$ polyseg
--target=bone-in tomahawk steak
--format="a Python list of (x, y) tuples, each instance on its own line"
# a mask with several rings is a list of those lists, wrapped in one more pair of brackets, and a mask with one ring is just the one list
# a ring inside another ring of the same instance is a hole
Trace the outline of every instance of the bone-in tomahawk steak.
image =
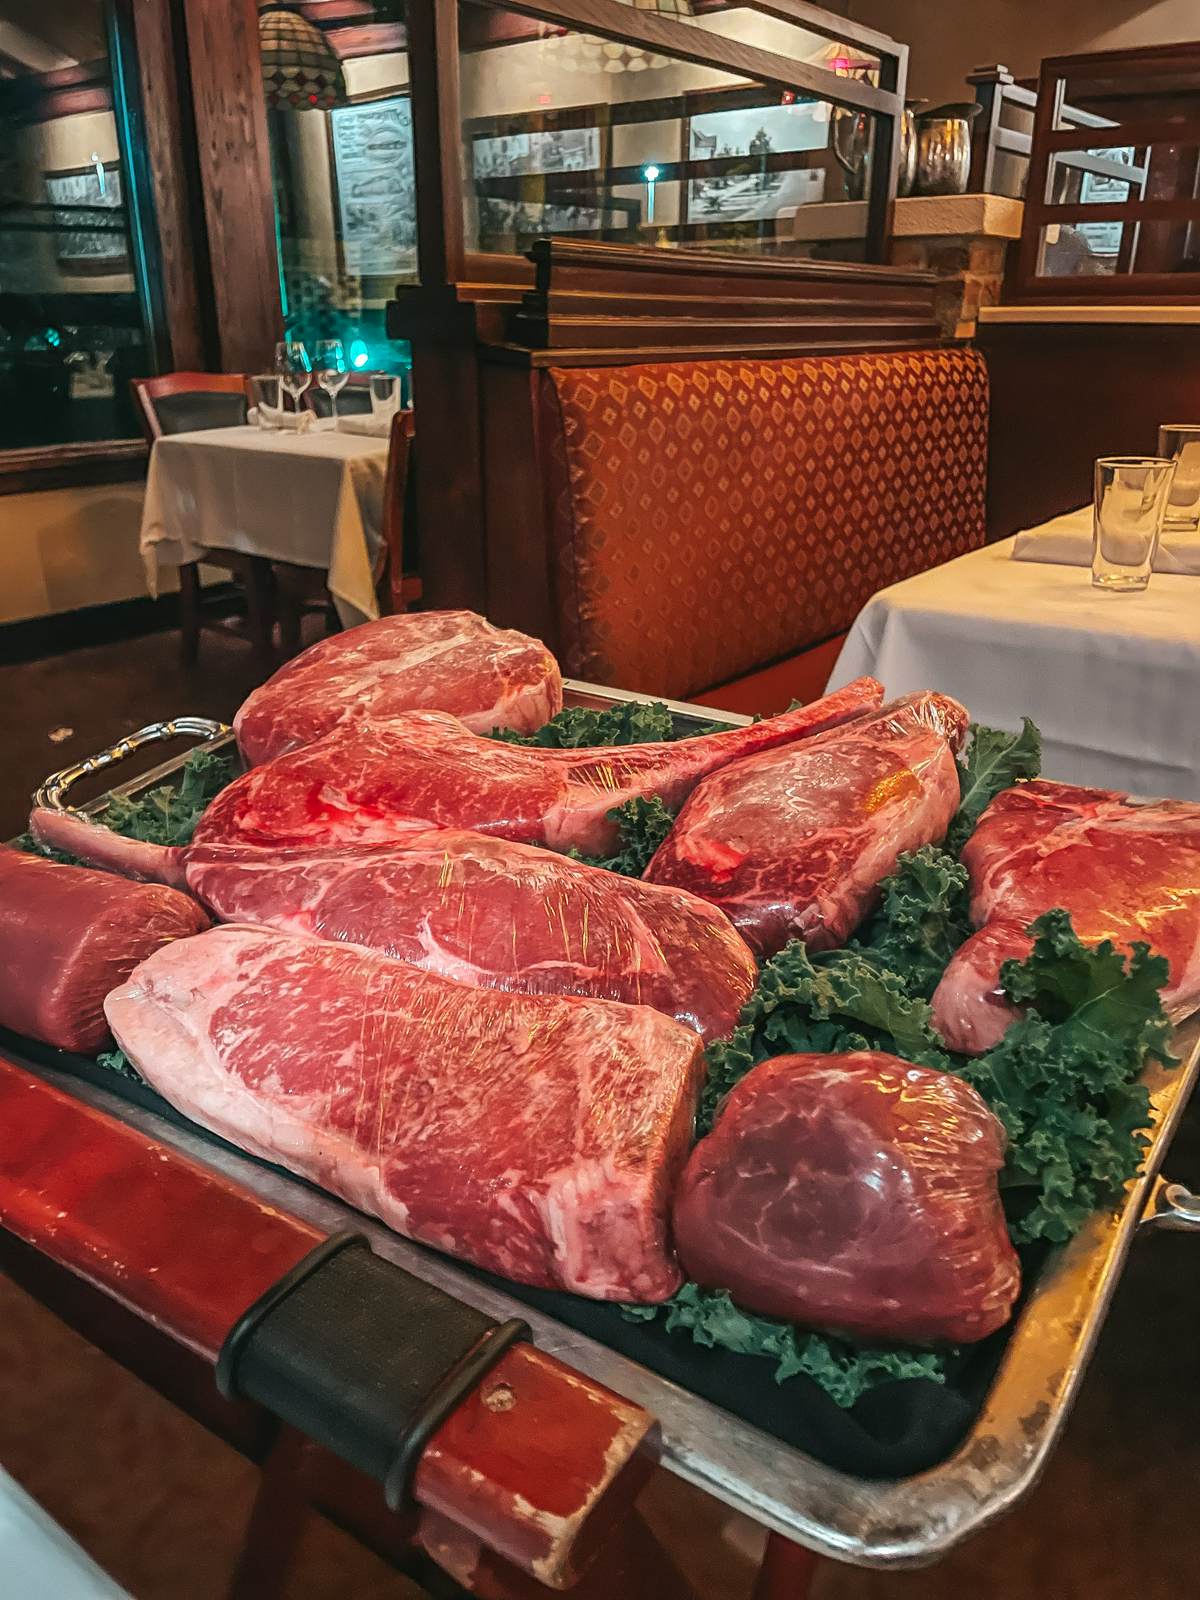
[(729, 1290), (734, 1301), (749, 1310), (873, 1341), (933, 1344), (975, 1341), (1007, 1321), (1019, 1286), (1019, 1265), (1004, 1222), (997, 1181), (1004, 1154), (1004, 1131), (973, 1088), (955, 1076), (921, 1068), (880, 1052), (779, 1056), (754, 1067), (731, 1091), (709, 1136), (696, 1145), (679, 1186), (674, 1211), (675, 1238), (683, 1268), (700, 1285)]
[(740, 757), (808, 737), (877, 707), (883, 694), (874, 679), (859, 679), (825, 698), (760, 723), (672, 742), (567, 750), (514, 746), (482, 738), (445, 713), (419, 712), (340, 727), (311, 744), (242, 775), (217, 796), (199, 822), (196, 842), (307, 845), (343, 842), (386, 842), (417, 826), (464, 827), (523, 842), (600, 856), (616, 848), (617, 830), (607, 813), (631, 798), (657, 795), (670, 807), (678, 806), (699, 779)]
[(721, 907), (760, 957), (771, 956), (796, 936), (817, 950), (840, 946), (874, 905), (879, 882), (894, 870), (898, 855), (942, 837), (959, 802), (960, 787), (954, 755), (969, 725), (965, 710), (947, 696), (925, 693), (908, 696), (831, 733), (727, 765), (697, 786), (647, 870), (648, 881), (685, 888)]
[(237, 845), (200, 845), (178, 850), (131, 840), (72, 813), (37, 810), (30, 824), (39, 839), (95, 865), (188, 889), (220, 919), (355, 943), (471, 985), (529, 994), (578, 994), (651, 1006), (696, 1029), (706, 1039), (728, 1035), (756, 982), (757, 971), (751, 951), (720, 911), (684, 891), (653, 886), (541, 849), (462, 830), (427, 831), (380, 846), (331, 846), (309, 850)]
[(439, 709), (457, 716), (468, 728), (485, 734), (498, 727), (531, 732), (562, 708), (562, 681), (556, 661), (542, 643), (516, 631), (498, 629), (473, 612), (400, 613), (321, 640), (290, 661), (245, 700), (235, 719), (234, 730), (245, 759), (253, 765), (312, 742), (342, 723), (389, 716), (412, 709)]
[(106, 1001), (106, 1015), (122, 1048), (153, 1087), (186, 1115), (252, 1153), (284, 1165), (377, 1216), (401, 1233), (521, 1282), (607, 1299), (655, 1301), (672, 1294), (681, 1280), (667, 1240), (670, 1197), (687, 1153), (701, 1072), (701, 1043), (695, 1033), (652, 1009), (572, 997), (525, 997), (472, 989), (362, 949), (256, 929), (222, 927), (170, 946), (142, 964)]
[(1002, 792), (985, 811), (961, 856), (971, 876), (971, 917), (979, 931), (959, 947), (933, 997), (934, 1023), (951, 1048), (975, 1055), (995, 1046), (1017, 1014), (999, 988), (1003, 961), (1025, 957), (1032, 946), (1025, 929), (1042, 913), (1060, 907), (1069, 913), (1076, 933), (1086, 944), (1108, 939), (1124, 949), (1140, 939), (1169, 961), (1170, 974), (1162, 1002), (1175, 1021), (1200, 1005), (1200, 806), (1177, 800), (1138, 805), (1123, 794), (1037, 779)]

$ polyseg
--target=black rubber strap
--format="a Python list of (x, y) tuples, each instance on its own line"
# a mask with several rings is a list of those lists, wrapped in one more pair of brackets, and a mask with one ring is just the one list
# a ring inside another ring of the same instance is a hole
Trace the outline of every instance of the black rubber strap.
[(389, 1508), (398, 1510), (407, 1500), (417, 1463), (431, 1436), (477, 1387), (498, 1360), (516, 1341), (530, 1337), (527, 1325), (516, 1318), (502, 1324), (375, 1255), (362, 1234), (335, 1235), (311, 1252), (240, 1317), (228, 1336), (217, 1360), (217, 1382), (224, 1396), (253, 1399), (283, 1420), (382, 1483)]

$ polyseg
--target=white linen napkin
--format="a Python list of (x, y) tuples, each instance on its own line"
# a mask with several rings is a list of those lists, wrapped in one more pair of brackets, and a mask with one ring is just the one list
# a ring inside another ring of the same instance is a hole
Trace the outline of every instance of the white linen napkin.
[(265, 431), (289, 431), (304, 432), (309, 430), (316, 420), (312, 412), (305, 410), (294, 412), (281, 411), (265, 417), (260, 407), (251, 407), (246, 415), (248, 423)]
[[(1089, 566), (1092, 558), (1092, 508), (1090, 504), (1064, 514), (1041, 525), (1018, 533), (1012, 551), (1012, 559), (1078, 566)], [(1160, 539), (1153, 566), (1153, 571), (1180, 575), (1200, 575), (1200, 534), (1181, 534), (1167, 531)]]
[(337, 431), (376, 438), (386, 438), (390, 432), (391, 418), (360, 414), (349, 414), (338, 418)]

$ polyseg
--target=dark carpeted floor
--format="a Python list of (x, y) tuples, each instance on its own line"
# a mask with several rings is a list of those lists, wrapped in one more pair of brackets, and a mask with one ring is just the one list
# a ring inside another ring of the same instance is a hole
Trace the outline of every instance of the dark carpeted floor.
[[(891, 1575), (827, 1566), (818, 1580), (815, 1600), (1130, 1600), (1193, 1600), (1200, 1592), (1200, 1525), (1186, 1510), (1200, 1476), (1200, 1240), (1172, 1234), (1138, 1242), (1076, 1412), (1041, 1485), (1017, 1511), (933, 1570)], [(253, 1490), (254, 1470), (66, 1329), (11, 1285), (0, 1282), (0, 1461), (140, 1600), (220, 1600)], [(181, 670), (175, 635), (157, 635), (0, 669), (0, 838), (22, 828), (30, 792), (49, 771), (96, 750), (141, 723), (185, 711), (228, 718), (256, 677), (247, 649), (236, 641), (206, 636), (197, 669)], [(660, 1475), (645, 1497), (647, 1514), (705, 1600), (740, 1600), (747, 1595), (761, 1536), (675, 1480)], [(289, 1600), (407, 1600), (413, 1588), (329, 1526), (314, 1526)], [(1193, 1116), (1170, 1159), (1171, 1175), (1200, 1186), (1200, 1127)], [(6, 1593), (0, 1573), (0, 1600), (26, 1600)]]

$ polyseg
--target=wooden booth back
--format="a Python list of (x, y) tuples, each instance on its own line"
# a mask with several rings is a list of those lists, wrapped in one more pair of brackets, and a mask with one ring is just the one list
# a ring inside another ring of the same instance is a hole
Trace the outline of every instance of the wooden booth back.
[(587, 367), (547, 367), (538, 372), (538, 452), (545, 491), (553, 643), (565, 672), (573, 676), (683, 699), (807, 653), (842, 634), (873, 591), (979, 546), (984, 541), (988, 399), (987, 368), (973, 349), (951, 348), (783, 359), (742, 358)]

